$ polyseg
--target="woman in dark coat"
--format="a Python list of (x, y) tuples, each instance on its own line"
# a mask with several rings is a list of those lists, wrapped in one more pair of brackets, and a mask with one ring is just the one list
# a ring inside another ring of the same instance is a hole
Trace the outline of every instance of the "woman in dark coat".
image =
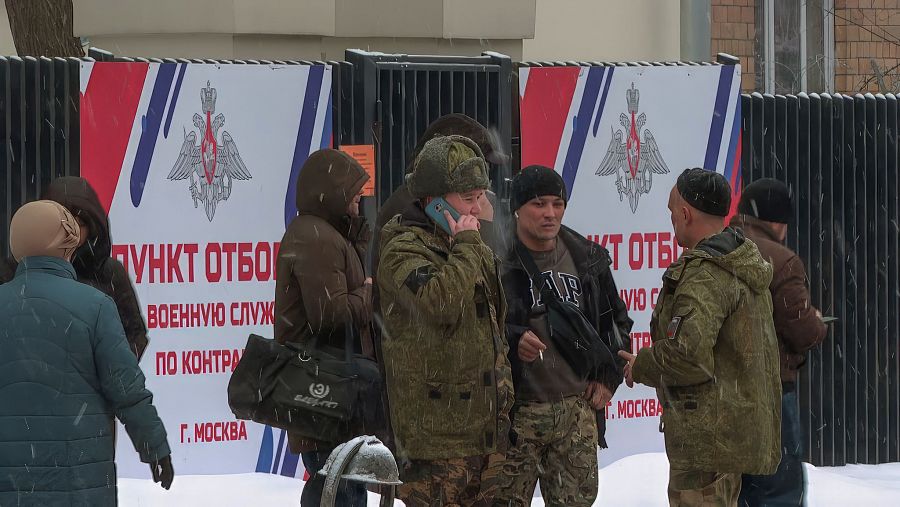
[[(121, 262), (110, 257), (111, 251), (111, 237), (108, 217), (95, 191), (83, 177), (61, 177), (52, 181), (44, 193), (43, 199), (56, 201), (66, 207), (74, 216), (82, 230), (80, 243), (71, 261), (77, 273), (77, 281), (90, 285), (114, 299), (131, 350), (140, 359), (148, 344), (147, 330), (131, 280)], [(7, 282), (14, 276), (16, 268), (15, 260), (7, 259), (4, 266), (0, 266), (0, 282)]]
[(26, 204), (14, 215), (10, 228), (10, 250), (20, 260), (15, 278), (0, 287), (0, 467), (0, 506), (115, 506), (117, 501), (114, 418), (120, 419), (141, 461), (150, 465), (154, 480), (168, 490), (174, 475), (165, 428), (152, 401), (153, 395), (145, 386), (145, 377), (129, 348), (113, 301), (96, 289), (75, 280), (77, 274), (70, 262), (81, 236), (74, 217), (59, 202), (39, 201)]

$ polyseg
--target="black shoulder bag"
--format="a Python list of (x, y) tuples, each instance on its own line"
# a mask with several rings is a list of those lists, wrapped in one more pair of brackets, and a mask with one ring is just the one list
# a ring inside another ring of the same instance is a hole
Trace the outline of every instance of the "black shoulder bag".
[(552, 341), (560, 354), (578, 376), (589, 381), (602, 380), (601, 372), (607, 367), (617, 369), (617, 357), (577, 305), (560, 299), (556, 293), (542, 276), (531, 254), (520, 241), (516, 241), (516, 251), (534, 286), (539, 287), (540, 296), (547, 309), (547, 319)]
[(251, 334), (242, 357), (233, 373), (228, 386), (229, 406), (236, 417), (287, 430), (304, 438), (325, 442), (340, 442), (366, 431), (366, 426), (380, 420), (378, 412), (384, 408), (381, 403), (382, 378), (375, 360), (353, 352), (352, 331), (346, 330), (344, 350), (318, 345), (318, 337), (313, 337), (308, 344), (280, 344), (273, 340)]

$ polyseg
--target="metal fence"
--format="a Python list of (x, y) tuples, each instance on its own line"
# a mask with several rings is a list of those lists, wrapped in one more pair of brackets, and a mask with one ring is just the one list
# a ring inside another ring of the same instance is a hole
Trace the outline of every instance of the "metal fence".
[[(832, 95), (766, 96), (756, 94), (742, 96), (743, 179), (746, 184), (761, 177), (774, 177), (790, 184), (796, 196), (796, 224), (791, 228), (788, 242), (807, 264), (814, 304), (826, 314), (838, 317), (824, 345), (812, 353), (800, 381), (801, 403), (809, 461), (817, 466), (900, 461), (900, 365), (897, 354), (900, 335), (900, 274), (898, 270), (898, 238), (900, 232), (898, 167), (898, 110), (896, 96), (848, 96)], [(88, 60), (234, 64), (332, 64), (332, 113), (334, 145), (375, 144), (378, 195), (364, 204), (367, 216), (373, 217), (376, 208), (402, 181), (410, 152), (429, 123), (444, 114), (463, 112), (495, 131), (513, 160), (493, 177), (500, 199), (506, 197), (504, 181), (518, 165), (519, 131), (517, 67), (504, 55), (489, 53), (479, 57), (432, 57), (371, 53), (349, 50), (345, 62), (174, 60), (116, 58), (108, 53), (93, 50)], [(2, 144), (0, 254), (8, 254), (8, 224), (18, 205), (39, 197), (45, 184), (58, 175), (79, 175), (79, 59), (11, 58), (0, 58), (0, 125)], [(699, 65), (691, 62), (643, 63), (526, 62), (517, 66), (656, 65)]]
[(801, 413), (806, 434), (808, 458), (814, 465), (842, 465), (848, 463), (880, 463), (900, 460), (900, 365), (897, 354), (900, 335), (900, 275), (898, 271), (898, 211), (898, 107), (895, 95), (818, 95), (778, 96), (754, 94), (742, 96), (743, 174), (745, 182), (767, 176), (786, 182), (794, 190), (796, 223), (789, 230), (788, 244), (806, 262), (813, 301), (823, 314), (837, 317), (823, 346), (809, 353), (809, 360), (800, 377)]
[(0, 57), (0, 137), (3, 141), (0, 145), (0, 208), (2, 215), (0, 226), (0, 253), (7, 256), (9, 223), (14, 212), (22, 203), (39, 198), (44, 187), (54, 178), (63, 175), (78, 174), (79, 154), (79, 119), (78, 112), (79, 74), (79, 59), (66, 58)]

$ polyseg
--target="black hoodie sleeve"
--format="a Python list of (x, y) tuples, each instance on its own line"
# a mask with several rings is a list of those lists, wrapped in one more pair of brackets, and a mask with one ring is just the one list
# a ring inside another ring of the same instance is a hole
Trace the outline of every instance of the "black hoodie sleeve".
[(630, 352), (630, 334), (634, 321), (629, 317), (626, 304), (621, 298), (611, 271), (607, 269), (599, 276), (599, 285), (601, 290), (599, 297), (607, 299), (612, 315), (613, 325), (611, 330), (610, 343), (612, 352), (616, 354), (615, 358), (617, 366), (615, 370), (608, 368), (603, 374), (601, 382), (614, 393), (624, 378), (624, 362), (616, 353), (620, 350), (626, 350)]
[(142, 356), (148, 344), (147, 329), (133, 285), (129, 276), (123, 265), (117, 259), (109, 258), (106, 262), (104, 268), (107, 272), (110, 288), (110, 295), (115, 303), (125, 332), (129, 347), (139, 360)]

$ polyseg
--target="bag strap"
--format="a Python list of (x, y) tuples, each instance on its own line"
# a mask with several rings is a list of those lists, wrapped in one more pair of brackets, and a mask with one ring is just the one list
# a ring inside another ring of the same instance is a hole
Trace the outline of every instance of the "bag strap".
[(530, 252), (518, 238), (515, 238), (515, 246), (516, 252), (525, 270), (528, 274), (533, 284), (538, 287), (538, 292), (546, 302), (549, 295), (549, 300), (555, 302), (559, 299), (557, 293), (552, 288), (548, 287), (547, 280), (543, 278), (541, 272), (537, 266)]

